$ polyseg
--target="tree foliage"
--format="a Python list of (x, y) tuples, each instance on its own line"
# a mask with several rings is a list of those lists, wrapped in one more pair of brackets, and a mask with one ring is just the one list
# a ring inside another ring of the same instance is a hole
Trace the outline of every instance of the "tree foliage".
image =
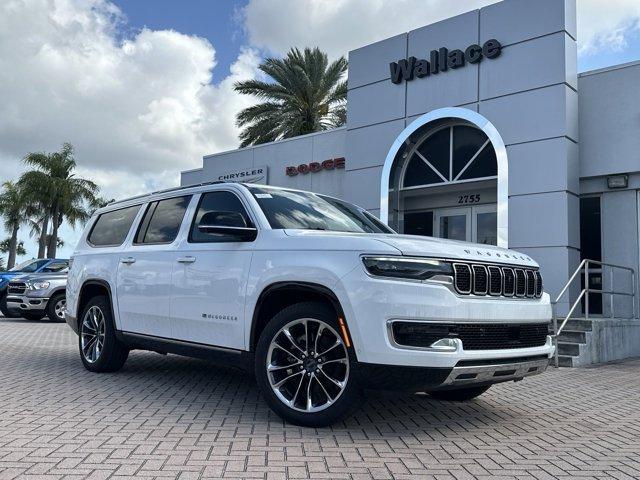
[(237, 117), (237, 125), (243, 129), (240, 135), (241, 147), (269, 142), (284, 138), (288, 138), (338, 127), (346, 124), (346, 106), (347, 84), (343, 77), (347, 70), (347, 61), (343, 56), (330, 64), (326, 54), (317, 48), (300, 50), (293, 47), (283, 59), (271, 58), (265, 59), (258, 68), (269, 77), (269, 81), (251, 80), (236, 82), (234, 87), (239, 93), (256, 96), (262, 102), (242, 110)]

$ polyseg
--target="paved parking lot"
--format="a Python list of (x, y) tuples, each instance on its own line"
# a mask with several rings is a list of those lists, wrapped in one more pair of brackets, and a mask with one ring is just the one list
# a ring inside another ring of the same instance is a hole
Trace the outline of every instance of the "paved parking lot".
[(0, 319), (0, 478), (201, 478), (324, 478), (328, 479), (449, 478), (608, 478), (623, 479), (640, 478), (640, 360), (588, 369), (561, 369), (520, 383), (497, 386), (475, 401), (464, 404), (442, 403), (421, 395), (371, 398), (358, 414), (329, 429), (306, 429), (284, 424), (263, 404), (250, 377), (201, 361), (134, 351), (123, 371), (113, 374), (93, 375), (83, 369), (76, 350), (76, 338), (67, 325)]

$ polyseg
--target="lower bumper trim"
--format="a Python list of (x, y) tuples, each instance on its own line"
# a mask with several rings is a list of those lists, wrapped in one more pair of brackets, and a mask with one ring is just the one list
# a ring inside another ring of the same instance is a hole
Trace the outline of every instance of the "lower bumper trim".
[(503, 363), (498, 359), (493, 364), (465, 366), (457, 366), (453, 368), (448, 376), (437, 389), (461, 388), (472, 385), (485, 384), (489, 384), (522, 379), (526, 377), (542, 373), (546, 370), (549, 364), (549, 360), (546, 356), (538, 359), (523, 359), (519, 362), (512, 361)]

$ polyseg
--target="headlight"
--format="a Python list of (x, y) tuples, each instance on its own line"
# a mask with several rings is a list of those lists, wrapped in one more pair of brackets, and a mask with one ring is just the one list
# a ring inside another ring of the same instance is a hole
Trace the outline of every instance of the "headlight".
[(30, 283), (28, 287), (32, 290), (40, 290), (49, 288), (50, 284), (50, 282), (37, 282), (33, 283)]
[(453, 276), (453, 269), (450, 263), (442, 261), (423, 258), (407, 257), (386, 257), (368, 256), (363, 258), (363, 262), (366, 269), (370, 274), (376, 276), (420, 280), (426, 280), (438, 275), (442, 275)]

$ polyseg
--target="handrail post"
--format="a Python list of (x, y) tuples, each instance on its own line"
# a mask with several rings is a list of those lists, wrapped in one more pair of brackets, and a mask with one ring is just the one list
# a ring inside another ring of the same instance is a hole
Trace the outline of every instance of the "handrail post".
[(588, 320), (589, 318), (589, 261), (588, 259), (585, 263), (585, 272), (584, 276), (585, 280), (585, 319)]
[(631, 277), (632, 285), (632, 318), (635, 319), (636, 317), (636, 283), (635, 270), (631, 271), (632, 275), (632, 279)]
[(554, 304), (553, 313), (553, 317), (554, 339), (554, 344), (555, 348), (554, 353), (554, 359), (555, 367), (558, 368), (559, 366), (558, 342), (558, 331), (557, 314), (557, 310)]
[(610, 301), (611, 319), (615, 319), (614, 310), (614, 271), (613, 267), (609, 267), (610, 269)]

